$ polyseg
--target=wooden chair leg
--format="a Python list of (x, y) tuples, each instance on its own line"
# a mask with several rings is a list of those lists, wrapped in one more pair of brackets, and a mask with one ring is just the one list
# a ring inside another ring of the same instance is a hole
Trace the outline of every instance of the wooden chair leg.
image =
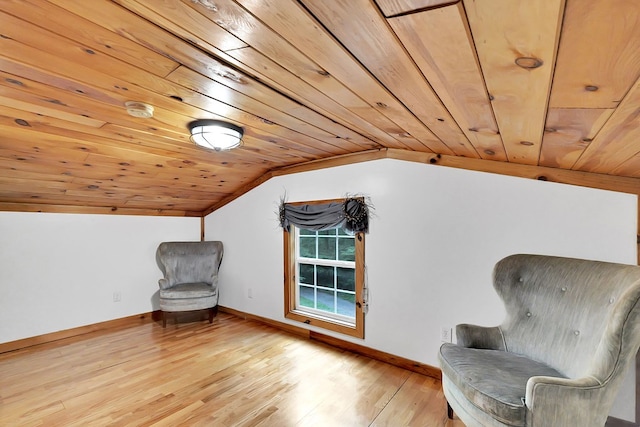
[[(207, 309), (197, 310), (190, 312), (185, 312), (190, 314), (190, 318), (197, 314), (198, 315), (202, 316), (204, 310), (208, 310), (208, 317), (209, 323), (212, 323), (214, 318), (218, 312), (218, 307), (217, 306)], [(166, 328), (167, 320), (171, 317), (173, 317), (175, 324), (178, 325), (178, 312), (171, 312), (161, 311), (161, 313), (163, 328)]]
[(447, 403), (447, 413), (448, 419), (453, 419), (454, 416), (452, 407), (450, 405), (448, 401)]
[(209, 309), (209, 323), (212, 323), (214, 318), (217, 314), (218, 310), (218, 307), (216, 306)]

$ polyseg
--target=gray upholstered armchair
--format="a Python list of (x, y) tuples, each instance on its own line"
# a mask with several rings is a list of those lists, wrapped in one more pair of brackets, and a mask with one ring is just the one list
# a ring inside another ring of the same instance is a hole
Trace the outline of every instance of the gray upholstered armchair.
[(218, 301), (218, 273), (223, 257), (223, 243), (218, 241), (206, 241), (202, 242), (164, 242), (160, 244), (156, 252), (157, 263), (165, 278), (159, 279), (159, 285), (160, 309), (162, 313), (163, 327), (166, 327), (166, 321), (169, 314), (176, 317), (177, 313), (200, 310), (208, 310), (210, 324), (216, 313)]
[(503, 323), (496, 327), (457, 325), (457, 344), (442, 344), (439, 354), (444, 392), (450, 407), (467, 426), (604, 426), (622, 380), (640, 345), (640, 267), (602, 262), (534, 255), (514, 255), (497, 262), (494, 271), (494, 287), (505, 304), (507, 315)]

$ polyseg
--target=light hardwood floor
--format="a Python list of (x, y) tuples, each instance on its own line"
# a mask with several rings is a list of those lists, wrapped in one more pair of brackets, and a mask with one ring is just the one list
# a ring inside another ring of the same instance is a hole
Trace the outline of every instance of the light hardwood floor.
[(278, 330), (270, 326), (220, 312), (213, 323), (203, 322), (172, 324), (165, 329), (157, 322), (87, 334), (0, 355), (0, 426), (329, 426), (435, 426), (464, 427), (459, 420), (447, 420), (443, 394), (438, 380)]

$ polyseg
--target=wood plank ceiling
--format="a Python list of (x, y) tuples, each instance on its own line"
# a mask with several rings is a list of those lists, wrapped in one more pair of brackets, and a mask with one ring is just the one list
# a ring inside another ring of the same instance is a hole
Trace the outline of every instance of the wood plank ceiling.
[[(640, 43), (640, 3), (627, 0), (297, 0), (0, 0), (0, 210), (122, 213), (201, 216), (276, 173), (310, 165), (380, 157), (392, 152), (396, 158), (458, 159), (474, 163), (474, 168), (509, 173), (519, 166), (579, 173), (585, 180), (619, 182), (621, 191), (640, 192)], [(244, 127), (244, 146), (228, 153), (199, 150), (189, 140), (187, 123), (200, 118), (222, 119)], [(124, 105), (129, 100), (153, 105), (154, 118), (144, 119), (127, 115)]]

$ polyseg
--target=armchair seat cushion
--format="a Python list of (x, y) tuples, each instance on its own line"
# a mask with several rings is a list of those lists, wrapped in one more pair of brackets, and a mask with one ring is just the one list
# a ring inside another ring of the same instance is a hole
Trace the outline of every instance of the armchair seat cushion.
[(506, 425), (515, 426), (525, 426), (527, 409), (524, 403), (527, 382), (530, 377), (535, 376), (565, 377), (553, 368), (524, 356), (499, 350), (493, 350), (469, 348), (451, 344), (443, 344), (440, 350), (439, 358), (443, 373), (456, 387), (463, 397), (482, 411), (489, 414), (495, 419)]
[(199, 298), (215, 296), (217, 292), (217, 288), (209, 284), (201, 282), (195, 283), (184, 283), (178, 284), (170, 288), (160, 290), (160, 299), (180, 299)]

